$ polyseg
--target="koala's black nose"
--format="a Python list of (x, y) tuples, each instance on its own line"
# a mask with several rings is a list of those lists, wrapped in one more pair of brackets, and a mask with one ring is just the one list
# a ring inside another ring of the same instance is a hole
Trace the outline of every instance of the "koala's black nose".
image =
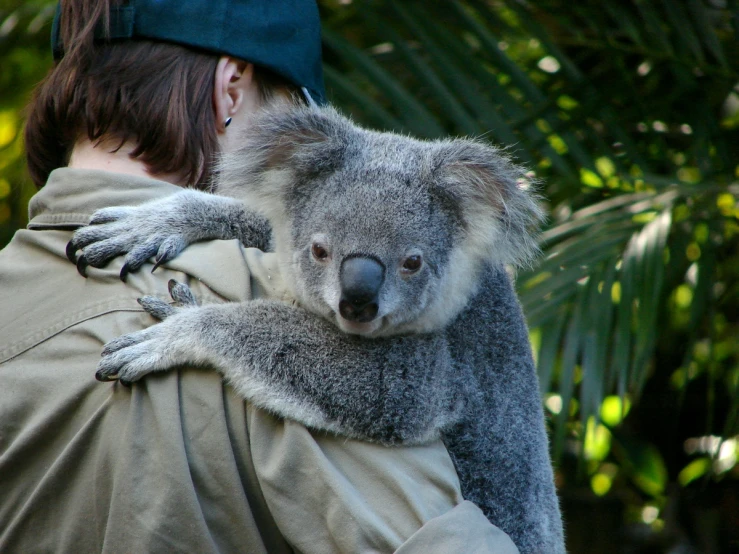
[(375, 318), (379, 310), (378, 295), (384, 280), (385, 268), (380, 262), (372, 258), (364, 256), (347, 257), (342, 263), (340, 273), (341, 296), (339, 304), (339, 312), (345, 319), (358, 322), (368, 322)]

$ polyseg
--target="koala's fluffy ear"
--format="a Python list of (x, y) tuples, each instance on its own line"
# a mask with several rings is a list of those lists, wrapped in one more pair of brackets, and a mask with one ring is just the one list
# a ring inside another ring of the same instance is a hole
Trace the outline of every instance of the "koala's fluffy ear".
[(219, 165), (218, 193), (246, 200), (253, 207), (278, 217), (283, 208), (284, 199), (294, 187), (307, 186), (311, 179), (323, 173), (334, 171), (342, 162), (345, 150), (350, 141), (351, 134), (357, 132), (357, 128), (333, 108), (299, 107), (277, 104), (254, 116), (242, 140), (242, 146), (235, 152), (223, 155)]
[(460, 207), (468, 235), (465, 247), (474, 256), (516, 266), (528, 265), (539, 251), (536, 240), (539, 226), (544, 218), (535, 190), (536, 181), (526, 173), (524, 168), (512, 162), (509, 157), (496, 148), (478, 141), (460, 139), (437, 143), (439, 147), (434, 154), (435, 181), (439, 183), (445, 194), (449, 194)]

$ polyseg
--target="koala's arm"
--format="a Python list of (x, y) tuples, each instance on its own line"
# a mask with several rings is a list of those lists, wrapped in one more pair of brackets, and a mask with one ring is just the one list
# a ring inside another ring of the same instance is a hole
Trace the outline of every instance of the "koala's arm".
[(78, 267), (83, 275), (85, 266), (101, 267), (116, 256), (126, 254), (122, 278), (130, 271), (135, 271), (153, 256), (157, 266), (176, 257), (185, 247), (194, 242), (205, 240), (222, 240), (239, 239), (244, 246), (258, 248), (265, 251), (271, 250), (272, 233), (268, 221), (259, 213), (249, 210), (239, 200), (190, 189), (185, 189), (172, 195), (137, 206), (104, 208), (94, 213), (89, 226), (77, 230), (67, 247), (67, 255)]
[(141, 301), (148, 311), (165, 321), (144, 330), (118, 338), (106, 345), (96, 376), (101, 380), (135, 381), (151, 372), (183, 365), (211, 367), (217, 369), (241, 396), (258, 406), (284, 417), (299, 421), (315, 429), (335, 432), (341, 435), (387, 444), (427, 442), (440, 436), (441, 429), (449, 426), (458, 415), (460, 407), (449, 379), (452, 363), (444, 334), (380, 339), (365, 339), (340, 332), (334, 325), (302, 309), (278, 301), (264, 300), (174, 309), (163, 300), (147, 297)]
[(490, 521), (508, 533), (523, 554), (564, 552), (562, 522), (555, 490), (537, 378), (529, 346), (527, 329), (515, 294), (506, 273), (502, 270), (490, 270), (468, 308), (443, 333), (370, 340), (344, 334), (329, 322), (298, 308), (270, 300), (177, 309), (160, 300), (150, 299), (143, 307), (164, 322), (107, 344), (97, 377), (134, 381), (151, 372), (188, 364), (216, 367), (244, 398), (277, 414), (303, 422), (313, 428), (387, 444), (425, 442), (441, 433), (459, 474), (464, 496), (479, 505)]
[(465, 311), (448, 329), (448, 340), (457, 364), (472, 368), (475, 386), (466, 395), (473, 400), (463, 421), (458, 427), (445, 434), (444, 439), (459, 473), (463, 495), (480, 506), (491, 521), (509, 534), (522, 554), (534, 553), (561, 554), (565, 552), (561, 515), (555, 489), (538, 380), (530, 349), (528, 332), (518, 300), (505, 270), (490, 268), (486, 275), (481, 289)]

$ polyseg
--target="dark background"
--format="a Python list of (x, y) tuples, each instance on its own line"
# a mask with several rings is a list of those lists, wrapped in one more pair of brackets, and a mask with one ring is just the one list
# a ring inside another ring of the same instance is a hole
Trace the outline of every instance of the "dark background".
[[(327, 88), (332, 101), (365, 125), (431, 138), (461, 133), (508, 146), (510, 154), (536, 172), (550, 217), (542, 237), (543, 255), (535, 268), (518, 273), (517, 285), (531, 329), (549, 422), (571, 553), (739, 552), (739, 472), (738, 457), (739, 357), (739, 9), (736, 0), (683, 0), (521, 1), (513, 0), (416, 1), (322, 0)], [(0, 247), (26, 222), (26, 204), (34, 191), (25, 172), (22, 138), (23, 111), (31, 90), (51, 66), (49, 36), (54, 3), (44, 0), (0, 0)]]

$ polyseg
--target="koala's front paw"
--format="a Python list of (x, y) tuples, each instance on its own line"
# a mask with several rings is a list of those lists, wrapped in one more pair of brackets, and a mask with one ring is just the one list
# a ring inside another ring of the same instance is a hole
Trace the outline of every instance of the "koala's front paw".
[(120, 337), (106, 344), (100, 361), (96, 369), (95, 378), (99, 381), (110, 381), (119, 380), (125, 384), (137, 381), (149, 373), (166, 369), (173, 364), (167, 365), (168, 356), (166, 352), (169, 339), (168, 335), (159, 326), (155, 327)]
[(186, 285), (170, 280), (169, 285), (170, 296), (183, 307), (176, 307), (163, 300), (149, 296), (141, 298), (139, 302), (150, 315), (164, 322), (143, 330), (116, 338), (106, 344), (102, 353), (102, 358), (97, 367), (95, 378), (100, 381), (108, 381), (119, 380), (125, 384), (137, 381), (149, 373), (164, 370), (194, 362), (191, 353), (192, 341), (187, 330), (190, 324), (189, 319), (197, 303), (191, 291)]
[[(121, 279), (125, 280), (129, 272), (138, 270), (148, 259), (155, 257), (154, 269), (177, 256), (191, 241), (177, 222), (170, 220), (166, 213), (158, 214), (153, 207), (119, 207), (100, 210), (94, 214), (89, 226), (76, 231), (66, 248), (67, 257), (76, 265), (81, 275), (86, 276), (87, 266), (101, 267), (119, 255), (126, 255), (120, 275)], [(78, 257), (77, 251), (82, 251)]]

